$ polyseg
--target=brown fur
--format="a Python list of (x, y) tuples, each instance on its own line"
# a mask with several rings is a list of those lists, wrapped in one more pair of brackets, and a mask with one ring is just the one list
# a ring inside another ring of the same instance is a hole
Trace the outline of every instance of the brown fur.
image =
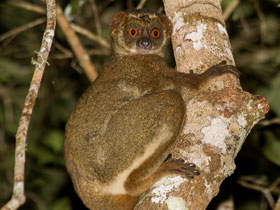
[[(166, 17), (140, 11), (133, 13), (119, 13), (113, 18), (111, 26), (113, 41), (114, 56), (104, 66), (101, 74), (97, 79), (85, 92), (79, 100), (67, 123), (64, 143), (65, 163), (78, 194), (88, 208), (96, 210), (103, 210), (132, 210), (139, 195), (164, 175), (177, 173), (190, 178), (189, 174), (196, 174), (197, 170), (190, 168), (184, 163), (173, 161), (164, 162), (180, 133), (184, 119), (185, 105), (193, 96), (197, 95), (210, 80), (222, 74), (235, 72), (232, 67), (220, 64), (200, 75), (179, 73), (168, 67), (158, 50), (162, 51), (167, 43), (171, 30), (169, 26), (158, 26), (161, 30), (162, 36), (161, 43), (152, 41), (151, 54), (135, 54), (127, 55), (127, 49), (123, 52), (124, 36), (127, 36), (125, 27), (126, 23), (131, 21), (130, 16), (134, 17), (148, 15), (147, 21), (156, 19), (155, 24), (159, 24), (161, 19), (165, 25), (169, 21)], [(141, 20), (136, 24), (146, 24)], [(133, 42), (137, 43), (137, 39), (129, 41)], [(148, 23), (149, 27), (154, 23)]]

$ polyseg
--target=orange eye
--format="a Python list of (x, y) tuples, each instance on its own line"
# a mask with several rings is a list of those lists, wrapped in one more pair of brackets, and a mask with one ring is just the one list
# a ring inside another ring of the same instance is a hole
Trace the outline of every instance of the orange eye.
[(158, 39), (160, 37), (160, 33), (159, 29), (153, 29), (152, 32), (152, 37), (156, 39)]
[(135, 28), (130, 28), (128, 31), (129, 36), (132, 37), (136, 37), (138, 33), (138, 30)]

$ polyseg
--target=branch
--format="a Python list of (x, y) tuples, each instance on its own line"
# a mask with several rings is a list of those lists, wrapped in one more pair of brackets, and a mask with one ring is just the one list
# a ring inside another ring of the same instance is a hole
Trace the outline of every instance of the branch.
[(24, 176), (25, 154), (27, 133), (31, 117), (31, 116), (38, 93), (45, 67), (51, 47), (53, 39), (55, 33), (56, 19), (55, 0), (46, 0), (47, 12), (47, 23), (42, 42), (40, 50), (37, 54), (38, 54), (37, 60), (32, 62), (35, 64), (35, 69), (30, 86), (29, 90), (26, 97), (22, 113), (20, 119), (16, 137), (15, 165), (14, 168), (14, 181), (13, 194), (11, 199), (6, 205), (1, 208), (1, 210), (11, 210), (16, 209), (20, 206), (25, 203), (24, 184)]
[[(99, 35), (95, 35), (95, 34), (80, 26), (72, 23), (71, 26), (74, 30), (76, 32), (81, 34), (94, 41), (95, 41), (104, 47), (108, 49), (110, 49), (110, 44), (104, 39)], [(8, 4), (28, 10), (41, 14), (45, 14), (46, 12), (44, 8), (42, 8), (39, 6), (31, 4), (32, 3), (17, 1), (8, 1)]]
[(45, 9), (41, 7), (27, 2), (19, 1), (7, 1), (8, 4), (14, 6), (22, 8), (28, 10), (41, 14), (46, 14), (46, 10)]
[(274, 210), (280, 210), (280, 196), (279, 196), (276, 204)]
[(13, 29), (5, 33), (0, 36), (0, 42), (10, 37), (11, 36), (17, 35), (18, 34), (24, 31), (34, 27), (46, 21), (46, 19), (44, 18), (39, 18), (35, 20), (26, 24)]
[[(186, 105), (186, 110), (185, 123), (180, 136), (172, 152), (172, 156), (176, 158), (182, 158), (189, 162), (195, 163), (201, 172), (200, 176), (192, 180), (186, 179), (180, 176), (173, 176), (165, 177), (155, 184), (142, 198), (138, 205), (134, 210), (155, 209), (166, 209), (173, 210), (178, 209), (201, 210), (206, 208), (212, 199), (219, 191), (220, 185), (225, 178), (232, 174), (235, 168), (234, 159), (238, 153), (246, 137), (254, 125), (268, 112), (269, 108), (266, 99), (260, 96), (254, 96), (242, 90), (237, 78), (228, 74), (215, 78), (217, 79), (206, 86), (203, 92), (196, 94)], [(229, 64), (234, 64), (234, 60), (232, 54), (229, 39), (226, 31), (219, 0), (191, 0), (187, 1), (175, 0), (164, 0), (164, 5), (166, 13), (172, 21), (173, 25), (172, 43), (178, 71), (187, 73), (191, 70), (197, 73), (201, 73), (210, 67), (224, 60)]]
[(98, 42), (98, 43), (107, 49), (110, 49), (111, 48), (109, 43), (101, 37), (94, 34), (88, 30), (80, 26), (73, 23), (72, 22), (71, 26), (75, 32), (79, 33), (94, 41)]
[(83, 69), (84, 69), (85, 73), (90, 81), (92, 82), (97, 78), (98, 74), (94, 66), (90, 60), (90, 58), (80, 41), (73, 29), (71, 28), (70, 24), (67, 19), (66, 19), (60, 6), (58, 5), (56, 6), (57, 12), (57, 20), (60, 27), (64, 33), (66, 37), (78, 60)]
[(142, 9), (144, 6), (146, 2), (146, 0), (141, 0), (137, 6), (136, 8), (138, 9)]
[(232, 0), (230, 4), (225, 10), (223, 14), (224, 21), (225, 20), (227, 20), (232, 13), (239, 4), (240, 3), (239, 0)]
[(95, 1), (96, 0), (90, 0), (93, 13), (95, 25), (97, 34), (99, 35), (97, 36), (101, 36), (102, 31), (100, 22), (99, 17), (98, 11), (97, 8)]
[[(57, 19), (58, 23), (65, 35), (80, 64), (84, 70), (88, 78), (91, 82), (94, 81), (98, 74), (92, 62), (90, 61), (89, 56), (74, 31), (83, 35), (92, 40), (97, 42), (108, 50), (110, 48), (110, 44), (100, 36), (94, 34), (78, 25), (72, 24), (71, 25), (65, 17), (61, 8), (61, 7), (57, 6)], [(8, 4), (36, 12), (41, 14), (45, 14), (44, 8), (25, 2), (12, 1)], [(59, 55), (58, 58), (61, 59), (72, 57), (68, 54), (66, 55)], [(101, 54), (108, 54), (108, 51), (100, 50)], [(95, 54), (96, 52), (92, 53)]]
[(274, 119), (266, 120), (262, 120), (259, 124), (263, 126), (267, 126), (275, 124), (280, 124), (280, 118), (272, 118)]

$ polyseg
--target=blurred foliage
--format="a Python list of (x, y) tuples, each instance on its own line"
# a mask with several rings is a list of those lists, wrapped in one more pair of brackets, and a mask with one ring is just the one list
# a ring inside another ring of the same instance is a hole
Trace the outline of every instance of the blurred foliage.
[[(223, 183), (219, 194), (210, 205), (208, 209), (215, 209), (219, 202), (229, 197), (233, 198), (236, 210), (261, 209), (271, 209), (262, 193), (239, 185), (237, 181), (243, 176), (250, 177), (253, 183), (267, 187), (280, 176), (280, 69), (280, 15), (279, 0), (242, 0), (226, 22), (236, 63), (242, 73), (241, 82), (244, 89), (255, 94), (264, 95), (269, 101), (271, 110), (266, 119), (272, 122), (278, 119), (278, 123), (256, 125), (247, 139), (236, 160), (237, 169), (234, 174)], [(86, 209), (75, 193), (71, 182), (64, 166), (63, 155), (63, 139), (65, 123), (76, 101), (89, 84), (89, 83), (75, 57), (63, 59), (59, 56), (63, 55), (62, 48), (71, 50), (61, 30), (57, 27), (56, 35), (49, 61), (51, 65), (47, 66), (33, 114), (28, 134), (26, 172), (26, 187), (27, 203), (19, 209), (47, 210), (45, 209), (59, 210)], [(44, 29), (44, 23), (15, 36), (11, 36), (0, 43), (0, 181), (0, 207), (11, 197), (13, 178), (14, 140), (20, 114), (34, 68), (31, 64), (31, 57), (35, 57), (34, 51), (39, 49)], [(95, 33), (97, 31), (92, 10), (92, 0), (79, 0), (65, 1), (61, 0), (57, 2), (65, 8), (65, 12), (71, 21), (84, 27)], [(9, 5), (4, 1), (0, 2), (0, 35), (19, 26), (30, 22), (42, 16), (34, 12)], [(95, 0), (98, 12), (103, 38), (110, 42), (109, 23), (112, 16), (120, 10), (136, 7), (139, 1), (133, 0), (124, 1), (116, 0)], [(108, 57), (99, 44), (79, 35), (84, 47), (101, 51), (90, 57), (99, 71), (104, 62)], [(157, 0), (148, 0), (144, 7), (163, 11), (162, 1)], [(230, 5), (233, 0), (222, 0), (223, 10)], [(35, 0), (29, 0), (28, 2), (44, 7), (43, 1)], [(279, 194), (279, 185), (277, 193), (272, 193), (274, 200)], [(172, 63), (172, 57), (167, 59)]]

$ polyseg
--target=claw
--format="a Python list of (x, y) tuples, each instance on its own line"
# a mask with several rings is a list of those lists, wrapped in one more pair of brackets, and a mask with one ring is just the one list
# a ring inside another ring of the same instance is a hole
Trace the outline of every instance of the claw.
[(200, 176), (200, 171), (198, 170), (193, 170), (193, 174), (198, 176), (199, 174)]
[(185, 162), (184, 159), (176, 159), (176, 161), (175, 159), (176, 163), (183, 164)]
[(186, 174), (187, 178), (192, 179), (195, 177), (191, 174)]
[(168, 155), (164, 161), (164, 162), (168, 162), (172, 157), (172, 154), (168, 154)]
[(189, 168), (196, 168), (196, 165), (193, 163), (188, 163), (187, 166)]
[(219, 65), (226, 65), (227, 61), (226, 63), (226, 60), (224, 60), (220, 62)]

